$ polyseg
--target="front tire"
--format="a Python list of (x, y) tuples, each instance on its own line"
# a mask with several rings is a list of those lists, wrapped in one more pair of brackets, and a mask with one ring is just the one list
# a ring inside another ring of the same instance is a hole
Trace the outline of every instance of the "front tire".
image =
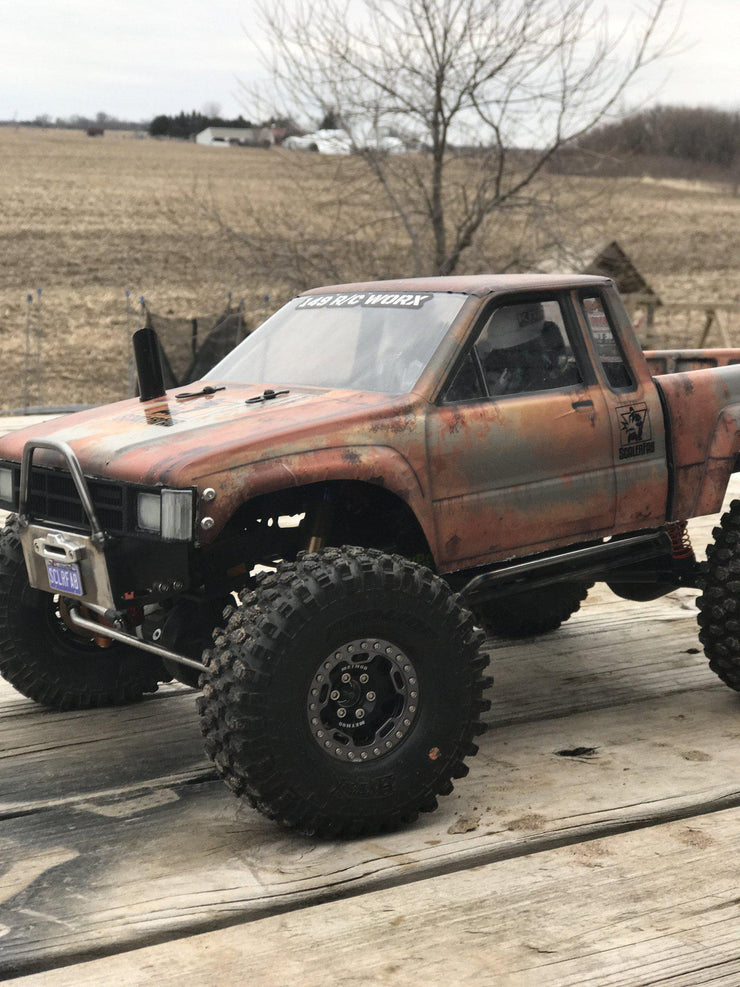
[(163, 668), (157, 659), (116, 642), (106, 649), (77, 634), (64, 622), (62, 598), (30, 587), (16, 524), (11, 519), (0, 535), (0, 674), (24, 696), (58, 710), (82, 709), (138, 701), (146, 692), (156, 692)]
[(740, 692), (740, 501), (734, 500), (720, 521), (720, 526), (713, 529), (714, 544), (707, 547), (707, 560), (703, 574), (704, 582), (702, 595), (696, 601), (699, 608), (698, 621), (700, 628), (699, 637), (709, 662), (709, 667), (732, 689)]
[(216, 632), (216, 647), (204, 657), (209, 665), (199, 706), (206, 749), (228, 786), (267, 816), (313, 836), (351, 836), (396, 828), (437, 807), (436, 797), (452, 791), (452, 780), (468, 773), (463, 759), (478, 752), (472, 738), (484, 729), (479, 717), (491, 704), (480, 697), (489, 680), (481, 675), (489, 659), (477, 653), (483, 637), (446, 583), (425, 568), (375, 550), (348, 547), (304, 554), (261, 579), (255, 592), (245, 592), (223, 631)]

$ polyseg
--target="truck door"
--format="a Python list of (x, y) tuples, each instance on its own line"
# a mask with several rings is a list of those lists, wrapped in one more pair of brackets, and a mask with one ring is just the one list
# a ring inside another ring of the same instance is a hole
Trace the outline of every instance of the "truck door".
[[(664, 524), (666, 515), (668, 477), (664, 417), (657, 388), (646, 371), (640, 379), (633, 366), (644, 364), (641, 352), (629, 354), (630, 342), (636, 347), (626, 313), (615, 289), (608, 288), (595, 290), (590, 288), (577, 293), (577, 305), (588, 345), (592, 350), (611, 424), (616, 486), (616, 529), (624, 531)], [(623, 338), (628, 344), (627, 351), (621, 344)], [(630, 366), (630, 354), (635, 358)]]
[(615, 516), (615, 487), (612, 425), (602, 391), (584, 351), (582, 338), (576, 331), (577, 317), (569, 296), (556, 293), (499, 300), (488, 310), (440, 399), (428, 415), (427, 442), (440, 560), (446, 567), (475, 565), (517, 554), (531, 554), (611, 531)]

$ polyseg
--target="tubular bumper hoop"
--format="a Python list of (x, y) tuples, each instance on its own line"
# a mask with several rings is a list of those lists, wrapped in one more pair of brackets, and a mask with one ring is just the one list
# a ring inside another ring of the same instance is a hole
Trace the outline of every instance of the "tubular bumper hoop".
[(19, 498), (19, 521), (23, 527), (29, 525), (30, 491), (31, 470), (34, 451), (39, 448), (48, 449), (59, 453), (66, 461), (83, 507), (90, 523), (92, 541), (101, 546), (105, 540), (105, 535), (100, 525), (82, 468), (72, 448), (61, 439), (29, 439), (24, 446), (21, 467)]

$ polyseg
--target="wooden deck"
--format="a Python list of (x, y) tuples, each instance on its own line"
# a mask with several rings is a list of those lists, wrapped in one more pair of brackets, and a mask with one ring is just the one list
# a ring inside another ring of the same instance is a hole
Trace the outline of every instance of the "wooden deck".
[[(193, 690), (171, 685), (137, 706), (81, 713), (55, 713), (39, 708), (2, 684), (0, 697), (0, 979), (18, 977), (21, 984), (290, 983), (551, 985), (740, 985), (740, 699), (709, 672), (697, 641), (693, 591), (680, 591), (650, 604), (627, 604), (599, 586), (581, 611), (558, 632), (521, 644), (491, 643), (495, 679), (489, 729), (470, 771), (436, 812), (398, 834), (351, 842), (313, 842), (281, 830), (229, 795), (202, 753)], [(714, 520), (704, 518), (692, 525), (696, 545), (706, 544)]]

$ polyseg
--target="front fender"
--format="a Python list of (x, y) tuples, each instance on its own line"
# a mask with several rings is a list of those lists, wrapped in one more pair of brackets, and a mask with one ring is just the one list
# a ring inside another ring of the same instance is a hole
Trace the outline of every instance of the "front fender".
[[(237, 466), (197, 479), (200, 490), (210, 487), (217, 493), (211, 502), (200, 501), (198, 515), (199, 540), (202, 545), (213, 542), (229, 520), (242, 505), (258, 496), (328, 481), (358, 481), (381, 487), (394, 494), (407, 504), (416, 517), (429, 544), (434, 551), (434, 530), (428, 491), (419, 473), (401, 453), (391, 447), (354, 445), (327, 448), (277, 457)], [(215, 523), (207, 530), (201, 529), (200, 522), (206, 514)]]

